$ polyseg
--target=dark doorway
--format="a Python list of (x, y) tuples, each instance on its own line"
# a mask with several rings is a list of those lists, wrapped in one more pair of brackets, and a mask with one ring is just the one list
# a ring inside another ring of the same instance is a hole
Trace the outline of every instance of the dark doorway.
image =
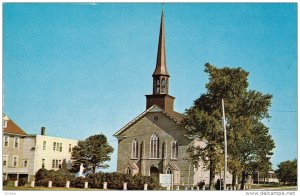
[(150, 176), (153, 177), (157, 177), (158, 178), (159, 177), (159, 173), (160, 173), (158, 168), (154, 166), (151, 166), (150, 171)]

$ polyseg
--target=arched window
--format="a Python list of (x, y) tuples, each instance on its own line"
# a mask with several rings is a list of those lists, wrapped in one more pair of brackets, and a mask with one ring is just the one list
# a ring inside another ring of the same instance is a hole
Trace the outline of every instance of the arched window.
[(166, 78), (163, 78), (161, 84), (161, 92), (164, 93), (165, 93), (166, 86), (165, 82), (166, 84), (165, 79)]
[(154, 133), (151, 137), (150, 142), (150, 158), (159, 158), (158, 147), (159, 146), (158, 141), (159, 143), (158, 136), (155, 134)]
[(171, 168), (168, 168), (166, 172), (168, 173), (166, 174), (172, 174), (172, 172)]
[(178, 146), (177, 141), (173, 140), (175, 141), (172, 141), (172, 146), (171, 150), (172, 148), (171, 157), (173, 159), (177, 159), (178, 157)]
[(125, 174), (131, 174), (131, 171), (129, 167), (128, 166), (125, 170)]
[(134, 139), (132, 143), (132, 153), (131, 157), (134, 159), (137, 159), (138, 157), (138, 144), (137, 139)]

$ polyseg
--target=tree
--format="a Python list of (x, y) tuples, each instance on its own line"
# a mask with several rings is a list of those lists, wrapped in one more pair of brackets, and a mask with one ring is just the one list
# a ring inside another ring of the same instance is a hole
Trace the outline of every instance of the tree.
[(101, 134), (97, 134), (99, 135), (94, 135), (89, 137), (83, 141), (79, 141), (77, 146), (73, 147), (72, 152), (72, 159), (74, 160), (72, 166), (72, 171), (77, 172), (79, 171), (79, 168), (82, 163), (85, 168), (84, 172), (89, 172), (96, 173), (96, 170), (100, 168), (106, 168), (110, 166), (104, 163), (110, 160), (110, 155), (113, 151), (113, 149), (109, 144), (105, 135)]
[(290, 160), (282, 162), (278, 165), (278, 169), (275, 171), (277, 176), (280, 180), (282, 182), (285, 184), (288, 182), (289, 183), (296, 184), (297, 182), (297, 159), (295, 159), (292, 161)]
[(210, 170), (210, 188), (214, 182), (214, 177), (217, 167), (219, 161), (223, 161), (224, 137), (222, 126), (222, 119), (221, 100), (224, 99), (225, 104), (227, 128), (228, 154), (228, 167), (233, 175), (233, 179), (232, 184), (235, 184), (235, 180), (238, 175), (242, 175), (242, 186), (245, 181), (246, 175), (252, 171), (251, 167), (254, 163), (269, 164), (266, 160), (272, 155), (272, 150), (274, 147), (274, 142), (269, 134), (268, 129), (261, 121), (269, 117), (268, 110), (271, 104), (271, 100), (272, 96), (268, 94), (264, 95), (262, 93), (248, 89), (248, 82), (247, 78), (249, 73), (240, 68), (229, 68), (227, 67), (219, 69), (214, 66), (207, 63), (205, 66), (205, 72), (209, 74), (209, 82), (206, 86), (207, 92), (194, 101), (194, 105), (186, 111), (187, 116), (184, 121), (184, 125), (188, 128), (190, 134), (207, 142), (207, 146), (203, 149), (199, 149), (199, 147), (192, 147), (188, 150), (193, 159), (198, 160), (204, 160), (204, 162)]

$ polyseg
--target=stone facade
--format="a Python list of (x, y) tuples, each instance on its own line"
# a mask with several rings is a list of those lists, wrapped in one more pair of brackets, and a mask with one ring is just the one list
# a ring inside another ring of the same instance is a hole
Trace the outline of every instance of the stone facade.
[[(186, 130), (174, 119), (157, 106), (153, 106), (137, 119), (124, 131), (116, 134), (118, 139), (118, 157), (117, 172), (122, 173), (126, 173), (130, 169), (132, 174), (139, 173), (146, 176), (152, 175), (151, 168), (152, 166), (158, 169), (159, 173), (167, 173), (168, 171), (174, 174), (174, 184), (187, 184), (193, 182), (193, 167), (189, 167), (188, 156), (186, 152), (187, 148), (192, 141), (185, 136)], [(150, 141), (152, 135), (157, 135), (158, 139), (158, 158), (150, 158), (150, 152), (151, 147)], [(173, 158), (172, 153), (172, 142), (176, 142), (178, 145), (178, 158)], [(139, 145), (137, 150), (138, 154), (137, 158), (133, 158), (132, 152), (133, 142), (135, 139)], [(188, 180), (188, 175), (191, 178)]]
[[(182, 125), (181, 122), (184, 118), (184, 115), (174, 111), (174, 98), (168, 94), (169, 90), (169, 74), (167, 70), (164, 27), (164, 15), (162, 11), (158, 48), (157, 61), (153, 76), (153, 90), (152, 95), (146, 95), (146, 110), (113, 135), (118, 139), (118, 149), (117, 172), (121, 173), (125, 173), (133, 175), (139, 174), (147, 176), (159, 176), (159, 174), (164, 174), (169, 173), (173, 174), (174, 185), (195, 185), (204, 180), (207, 185), (209, 181), (209, 172), (204, 166), (203, 162), (199, 163), (198, 168), (192, 165), (188, 155), (187, 150), (190, 146), (196, 146), (205, 147), (206, 143), (203, 141), (195, 140), (187, 136), (188, 132)], [(231, 181), (230, 175), (226, 175), (226, 182)], [(223, 177), (216, 175), (216, 180)]]

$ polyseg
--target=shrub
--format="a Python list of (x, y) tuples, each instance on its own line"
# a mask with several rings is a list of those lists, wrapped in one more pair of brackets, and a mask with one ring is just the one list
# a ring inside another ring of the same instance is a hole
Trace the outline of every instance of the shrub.
[(6, 186), (8, 184), (9, 180), (3, 180), (3, 186)]
[(47, 187), (49, 181), (52, 181), (52, 186), (57, 187), (63, 187), (66, 185), (66, 181), (72, 181), (70, 180), (74, 179), (74, 175), (64, 170), (60, 170), (56, 171), (52, 170), (51, 170), (42, 169), (38, 170), (35, 176), (36, 185), (39, 186), (43, 186)]
[(27, 178), (20, 178), (18, 182), (18, 186), (25, 186), (23, 185), (27, 184), (28, 180), (27, 182)]
[(38, 184), (43, 180), (47, 178), (48, 178), (49, 174), (49, 171), (45, 169), (41, 168), (43, 169), (40, 169), (36, 172), (35, 177), (36, 184)]
[(81, 177), (78, 177), (74, 179), (70, 182), (71, 186), (71, 187), (80, 188), (84, 188), (84, 184), (87, 180), (85, 178)]
[(103, 188), (103, 182), (107, 182), (108, 189), (122, 190), (123, 188), (123, 183), (127, 181), (127, 188), (130, 190), (143, 190), (144, 188), (144, 184), (147, 183), (148, 185), (148, 189), (151, 190), (157, 189), (159, 188), (159, 184), (157, 180), (151, 177), (138, 175), (132, 176), (127, 174), (113, 173), (104, 173), (100, 172), (95, 174), (91, 174), (87, 176), (87, 180), (89, 181), (90, 187), (95, 188)]

